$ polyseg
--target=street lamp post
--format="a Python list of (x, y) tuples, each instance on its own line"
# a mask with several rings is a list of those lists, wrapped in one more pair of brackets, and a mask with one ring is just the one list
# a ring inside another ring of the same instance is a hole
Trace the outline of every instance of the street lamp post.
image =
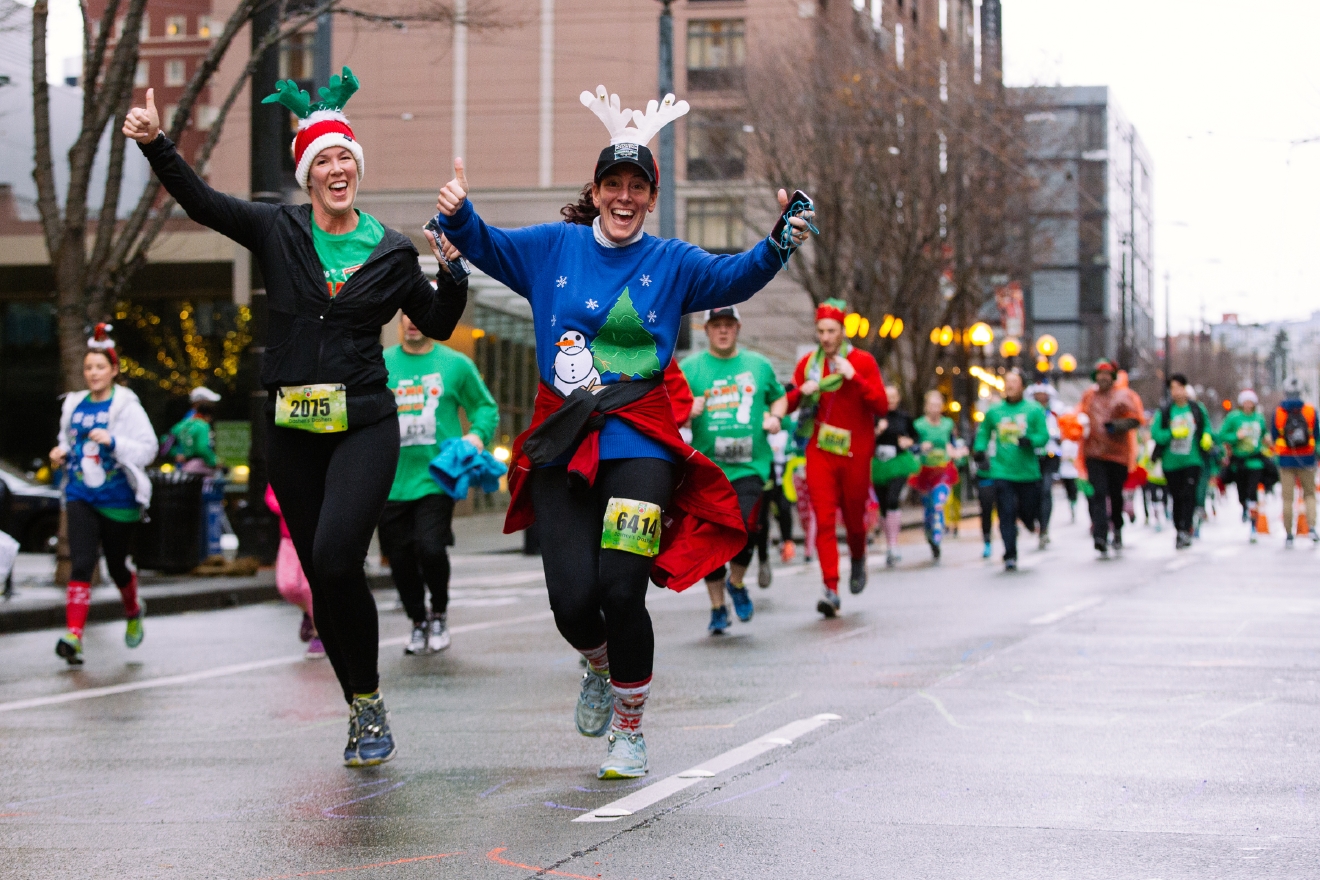
[[(673, 126), (664, 126), (659, 133), (659, 158), (661, 185), (659, 196), (660, 234), (663, 239), (676, 237), (675, 150), (675, 132)], [(659, 56), (658, 87), (660, 100), (673, 91), (674, 85), (673, 54), (673, 31), (672, 0), (660, 0), (662, 7), (659, 22)]]

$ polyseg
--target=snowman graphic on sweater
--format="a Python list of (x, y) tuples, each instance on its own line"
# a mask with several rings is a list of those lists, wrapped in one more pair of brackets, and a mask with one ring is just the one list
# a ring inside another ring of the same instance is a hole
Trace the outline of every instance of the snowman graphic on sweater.
[(655, 340), (643, 324), (625, 287), (607, 315), (594, 339), (588, 340), (587, 333), (568, 328), (554, 344), (558, 349), (553, 362), (553, 385), (560, 393), (567, 396), (579, 388), (594, 389), (606, 383), (601, 374), (643, 379), (657, 375), (662, 371)]

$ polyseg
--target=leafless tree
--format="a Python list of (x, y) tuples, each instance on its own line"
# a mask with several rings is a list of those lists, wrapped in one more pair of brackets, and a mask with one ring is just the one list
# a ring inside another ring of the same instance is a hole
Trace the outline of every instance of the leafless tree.
[[(51, 129), (46, 43), (49, 0), (36, 0), (31, 10), (33, 105), (37, 206), (43, 234), (54, 273), (62, 372), (66, 388), (80, 383), (86, 325), (104, 319), (109, 307), (147, 260), (147, 253), (173, 211), (172, 201), (162, 198), (159, 183), (152, 177), (126, 219), (118, 220), (126, 140), (118, 135), (118, 121), (128, 112), (139, 55), (139, 33), (147, 0), (109, 0), (102, 19), (91, 18), (85, 3), (82, 78), (82, 116), (78, 135), (68, 153), (69, 180), (62, 201), (57, 193)], [(176, 141), (192, 119), (198, 98), (207, 89), (242, 28), (272, 3), (278, 3), (278, 15), (240, 76), (229, 87), (196, 160), (202, 173), (232, 108), (264, 51), (328, 13), (354, 16), (382, 26), (434, 25), (451, 26), (460, 22), (475, 29), (509, 26), (511, 20), (493, 3), (471, 2), (463, 15), (452, 0), (409, 0), (392, 12), (355, 7), (346, 0), (240, 0), (184, 89), (166, 134)], [(94, 217), (89, 209), (93, 171), (106, 127), (112, 128), (101, 210)]]
[[(931, 341), (931, 331), (947, 325), (960, 332), (971, 324), (991, 293), (990, 276), (1021, 267), (1018, 239), (1026, 219), (1026, 195), (1034, 184), (1027, 170), (1021, 139), (996, 85), (974, 85), (970, 72), (912, 51), (901, 68), (860, 18), (846, 23), (821, 17), (812, 63), (789, 68), (775, 51), (749, 61), (747, 103), (755, 131), (752, 155), (753, 172), (778, 184), (804, 180), (817, 205), (821, 234), (790, 263), (792, 273), (816, 301), (840, 296), (869, 321), (873, 333), (856, 342), (875, 353), (910, 401), (935, 383), (937, 362), (952, 360), (950, 348)], [(886, 313), (903, 319), (905, 330), (898, 339), (880, 338), (875, 332)], [(969, 353), (958, 332), (957, 342), (964, 366)]]

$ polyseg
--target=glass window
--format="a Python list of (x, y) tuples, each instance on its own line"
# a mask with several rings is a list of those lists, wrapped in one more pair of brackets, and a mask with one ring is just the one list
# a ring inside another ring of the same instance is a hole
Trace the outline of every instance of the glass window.
[(186, 81), (186, 64), (184, 60), (180, 59), (171, 59), (166, 61), (165, 66), (165, 85), (173, 87), (183, 86)]
[(150, 16), (144, 12), (141, 21), (139, 36), (139, 41), (144, 42), (150, 39)]
[(165, 36), (169, 38), (181, 38), (187, 36), (187, 16), (167, 16), (165, 26)]
[(883, 6), (884, 0), (871, 0), (871, 19), (872, 27), (877, 31), (882, 27), (883, 13)]
[(740, 120), (730, 114), (706, 111), (694, 111), (687, 116), (687, 179), (692, 180), (721, 180), (738, 179), (743, 176), (745, 162), (742, 141), (743, 126)]
[(197, 32), (197, 36), (203, 38), (209, 38), (212, 34), (212, 24), (211, 17), (206, 15), (198, 15)]
[(304, 80), (313, 77), (313, 32), (302, 32), (291, 35), (281, 46), (280, 67), (280, 75), (282, 79)]
[(687, 88), (694, 90), (725, 89), (741, 86), (744, 71), (746, 50), (745, 41), (745, 22), (741, 19), (721, 20), (693, 20), (688, 22), (687, 39)]
[(895, 22), (895, 57), (897, 66), (900, 68), (904, 67), (905, 57), (904, 29), (902, 23)]
[(732, 199), (689, 199), (687, 203), (686, 226), (686, 240), (712, 253), (737, 253), (743, 250), (742, 202)]
[(949, 0), (938, 0), (938, 21), (940, 29), (947, 32), (949, 25)]
[(150, 66), (149, 61), (145, 59), (140, 59), (136, 65), (134, 79), (134, 86), (138, 88), (144, 88), (150, 85)]

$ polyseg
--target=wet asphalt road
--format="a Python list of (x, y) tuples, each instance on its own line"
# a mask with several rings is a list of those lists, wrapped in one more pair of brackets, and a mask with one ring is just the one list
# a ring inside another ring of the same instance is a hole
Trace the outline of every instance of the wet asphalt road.
[[(379, 878), (878, 878), (1314, 878), (1320, 875), (1320, 558), (1309, 543), (1285, 553), (1278, 533), (1251, 547), (1229, 504), (1194, 550), (1174, 555), (1171, 535), (1131, 526), (1123, 559), (1100, 563), (1058, 504), (1053, 547), (1023, 554), (1024, 571), (1006, 576), (997, 561), (983, 562), (974, 521), (946, 546), (944, 565), (930, 568), (924, 544), (910, 544), (896, 573), (873, 565), (871, 586), (831, 622), (816, 615), (817, 574), (801, 564), (777, 568), (774, 586), (754, 592), (757, 616), (719, 639), (707, 636), (705, 589), (650, 593), (657, 638), (656, 677), (644, 725), (653, 769), (642, 783), (596, 781), (604, 744), (575, 734), (572, 717), (580, 666), (552, 625), (536, 560), (510, 554), (457, 556), (450, 651), (421, 659), (401, 656), (407, 620), (382, 593), (382, 683), (401, 753), (392, 763), (363, 771), (340, 766), (347, 717), (327, 663), (301, 660), (297, 610), (276, 604), (152, 619), (138, 651), (124, 648), (121, 623), (90, 628), (85, 668), (70, 671), (53, 654), (55, 630), (0, 637), (0, 877), (264, 878), (337, 875)], [(609, 821), (577, 821), (630, 795), (636, 810)], [(663, 781), (692, 768), (702, 771), (677, 783)]]

